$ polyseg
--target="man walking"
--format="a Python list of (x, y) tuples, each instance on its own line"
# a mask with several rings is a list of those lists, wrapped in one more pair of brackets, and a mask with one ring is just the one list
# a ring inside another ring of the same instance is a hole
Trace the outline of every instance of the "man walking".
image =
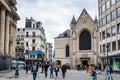
[(47, 62), (46, 63), (44, 66), (45, 77), (47, 77), (48, 70), (49, 66)]
[(33, 79), (34, 80), (36, 80), (38, 70), (38, 66), (34, 63), (34, 65), (32, 67)]
[(105, 66), (106, 78), (105, 80), (112, 80), (112, 77), (110, 71), (110, 66), (108, 64)]
[(63, 78), (65, 78), (66, 69), (66, 65), (64, 64), (61, 69)]

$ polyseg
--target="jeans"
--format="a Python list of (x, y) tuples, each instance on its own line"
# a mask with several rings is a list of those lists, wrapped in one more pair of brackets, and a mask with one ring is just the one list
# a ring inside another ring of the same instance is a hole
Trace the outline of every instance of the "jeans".
[(33, 80), (36, 80), (37, 73), (33, 73)]
[(45, 77), (47, 77), (47, 71), (45, 71)]
[(110, 72), (106, 72), (106, 80), (113, 80)]

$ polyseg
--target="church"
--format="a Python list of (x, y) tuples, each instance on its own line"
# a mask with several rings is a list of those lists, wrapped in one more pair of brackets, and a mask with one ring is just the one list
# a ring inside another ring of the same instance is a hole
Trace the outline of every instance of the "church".
[(55, 63), (59, 64), (57, 65), (62, 65), (67, 63), (68, 64), (72, 67), (70, 68), (75, 68), (79, 63), (82, 66), (93, 64), (97, 64), (98, 62), (98, 25), (97, 27), (98, 23), (97, 18), (96, 18), (93, 20), (90, 16), (86, 10), (87, 9), (83, 9), (83, 10), (78, 19), (76, 20), (74, 16), (73, 17), (70, 24), (70, 30), (68, 29), (54, 38), (54, 42), (55, 56)]

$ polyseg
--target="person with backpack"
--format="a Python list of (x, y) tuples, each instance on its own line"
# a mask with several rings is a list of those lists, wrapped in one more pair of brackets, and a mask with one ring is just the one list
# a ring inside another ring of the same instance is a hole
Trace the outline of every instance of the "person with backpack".
[(38, 70), (38, 66), (34, 63), (34, 65), (32, 67), (33, 79), (34, 80), (36, 80)]
[(106, 76), (105, 80), (112, 80), (112, 77), (110, 71), (111, 73), (110, 68), (111, 67), (107, 64), (105, 67)]

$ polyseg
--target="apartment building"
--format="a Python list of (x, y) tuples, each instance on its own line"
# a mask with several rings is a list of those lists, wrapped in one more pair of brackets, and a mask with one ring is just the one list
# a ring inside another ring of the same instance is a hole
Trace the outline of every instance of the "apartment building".
[(30, 19), (26, 18), (25, 26), (25, 30), (24, 35), (25, 36), (24, 39), (24, 44), (25, 50), (27, 54), (25, 55), (25, 59), (28, 64), (30, 63), (31, 65), (33, 61), (40, 61), (44, 58), (46, 57), (44, 57), (46, 53), (46, 44), (47, 46), (46, 40), (46, 36), (45, 31), (42, 25), (42, 22), (41, 21), (37, 21), (35, 20), (31, 17)]
[(25, 61), (24, 60), (24, 36), (25, 28), (17, 28), (16, 31), (16, 49), (18, 48), (19, 48), (19, 52), (17, 52), (17, 49), (16, 52), (16, 56), (19, 56), (19, 60)]

